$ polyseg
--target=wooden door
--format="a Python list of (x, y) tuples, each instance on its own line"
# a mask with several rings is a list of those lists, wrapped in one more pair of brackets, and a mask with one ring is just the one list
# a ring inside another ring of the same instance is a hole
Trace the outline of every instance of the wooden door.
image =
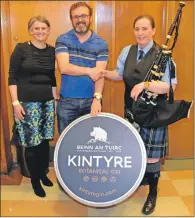
[[(194, 1), (186, 1), (186, 6), (184, 7), (179, 29), (179, 34), (178, 38), (173, 54), (174, 59), (177, 65), (177, 71), (178, 85), (175, 92), (175, 99), (184, 99), (191, 102), (194, 98), (194, 53), (193, 49), (194, 45), (194, 19), (192, 19), (194, 15)], [(176, 158), (194, 158), (194, 108), (191, 109), (190, 119), (185, 119), (178, 122), (170, 126), (169, 127), (169, 132), (170, 150), (169, 157)], [(169, 9), (175, 14), (178, 7), (178, 2), (172, 2), (172, 7)]]

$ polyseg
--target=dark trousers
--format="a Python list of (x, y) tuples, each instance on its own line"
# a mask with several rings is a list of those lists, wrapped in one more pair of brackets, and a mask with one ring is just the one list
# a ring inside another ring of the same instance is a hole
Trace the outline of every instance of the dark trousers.
[(93, 101), (93, 98), (65, 98), (61, 97), (57, 104), (57, 110), (58, 128), (59, 134), (61, 134), (66, 127), (73, 121), (80, 117), (89, 113), (90, 113), (92, 101)]
[(26, 162), (30, 175), (31, 179), (39, 179), (43, 176), (48, 172), (49, 162), (49, 141), (47, 140), (45, 140), (37, 146), (31, 147), (26, 147), (25, 150), (25, 158)]

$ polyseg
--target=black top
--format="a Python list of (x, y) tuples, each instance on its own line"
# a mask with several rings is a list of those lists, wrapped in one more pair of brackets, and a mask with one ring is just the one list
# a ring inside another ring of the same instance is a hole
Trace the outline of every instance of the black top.
[(51, 46), (47, 45), (45, 49), (40, 49), (36, 47), (30, 42), (26, 42), (22, 43), (18, 43), (15, 48), (11, 56), (10, 61), (9, 77), (8, 81), (9, 85), (17, 85), (18, 99), (19, 101), (28, 102), (32, 102), (47, 101), (53, 99), (52, 91), (52, 87), (56, 87), (55, 70), (55, 48)]

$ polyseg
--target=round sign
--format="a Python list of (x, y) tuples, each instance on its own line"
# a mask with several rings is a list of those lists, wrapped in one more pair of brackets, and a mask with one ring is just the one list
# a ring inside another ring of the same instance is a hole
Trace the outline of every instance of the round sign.
[(138, 132), (129, 122), (118, 116), (107, 113), (101, 113), (100, 115), (92, 117), (88, 115), (83, 116), (72, 122), (61, 134), (56, 146), (54, 156), (54, 165), (57, 177), (64, 190), (72, 197), (85, 205), (97, 207), (107, 207), (118, 203), (129, 197), (138, 187), (141, 182), (145, 172), (146, 164), (146, 153), (144, 144)]

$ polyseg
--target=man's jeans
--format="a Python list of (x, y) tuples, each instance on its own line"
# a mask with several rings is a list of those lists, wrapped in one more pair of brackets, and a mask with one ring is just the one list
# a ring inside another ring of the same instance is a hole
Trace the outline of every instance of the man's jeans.
[(57, 104), (57, 110), (58, 128), (59, 134), (61, 134), (66, 127), (73, 121), (78, 118), (82, 116), (90, 113), (91, 109), (91, 103), (92, 105), (93, 98), (66, 98), (60, 97), (60, 99)]

